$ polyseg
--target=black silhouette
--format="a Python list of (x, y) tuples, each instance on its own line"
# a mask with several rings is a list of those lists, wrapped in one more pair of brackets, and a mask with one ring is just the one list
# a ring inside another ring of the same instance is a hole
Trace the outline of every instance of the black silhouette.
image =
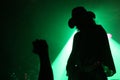
[(50, 62), (49, 58), (48, 47), (48, 46), (45, 40), (37, 40), (33, 42), (33, 52), (37, 54), (38, 54), (38, 55), (40, 59), (40, 69), (39, 76), (38, 80), (53, 80), (53, 74)]
[(68, 80), (107, 80), (107, 77), (110, 76), (114, 75), (116, 72), (110, 49), (106, 32), (102, 27), (101, 25), (97, 25), (94, 20), (95, 16), (94, 12), (88, 11), (83, 7), (77, 7), (72, 10), (72, 17), (69, 21), (68, 23), (70, 28), (73, 28), (75, 25), (78, 30), (79, 31), (75, 34), (73, 42), (73, 46), (72, 51), (68, 60), (66, 68), (67, 72)]

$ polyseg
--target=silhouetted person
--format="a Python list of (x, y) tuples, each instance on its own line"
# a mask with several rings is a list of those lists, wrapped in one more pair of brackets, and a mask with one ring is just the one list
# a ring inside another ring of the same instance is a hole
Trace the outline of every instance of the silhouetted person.
[(68, 80), (107, 80), (107, 77), (110, 76), (111, 76), (116, 73), (116, 72), (110, 49), (106, 32), (102, 27), (101, 25), (97, 25), (94, 20), (95, 16), (94, 12), (88, 11), (83, 7), (77, 7), (72, 10), (72, 17), (69, 21), (68, 23), (70, 28), (73, 28), (75, 25), (78, 31), (74, 36), (73, 45), (73, 47), (70, 56), (68, 60), (66, 68), (67, 72)]
[(53, 80), (53, 74), (50, 62), (49, 58), (48, 47), (48, 46), (45, 40), (37, 40), (33, 42), (33, 52), (37, 54), (38, 54), (38, 55), (40, 59), (40, 69), (39, 76), (38, 80)]

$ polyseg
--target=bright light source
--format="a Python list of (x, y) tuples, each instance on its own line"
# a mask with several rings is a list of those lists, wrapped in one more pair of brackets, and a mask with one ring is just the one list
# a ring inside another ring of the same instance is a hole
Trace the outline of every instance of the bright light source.
[(109, 33), (107, 34), (108, 38), (112, 38), (112, 34)]

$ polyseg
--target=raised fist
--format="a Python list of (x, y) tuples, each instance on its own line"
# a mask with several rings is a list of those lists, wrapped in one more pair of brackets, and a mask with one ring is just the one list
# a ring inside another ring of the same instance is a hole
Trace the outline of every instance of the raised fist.
[(43, 53), (48, 53), (48, 46), (46, 41), (44, 40), (39, 39), (41, 40), (36, 39), (38, 40), (36, 40), (32, 42), (33, 46), (33, 52), (40, 55), (40, 53), (45, 54)]

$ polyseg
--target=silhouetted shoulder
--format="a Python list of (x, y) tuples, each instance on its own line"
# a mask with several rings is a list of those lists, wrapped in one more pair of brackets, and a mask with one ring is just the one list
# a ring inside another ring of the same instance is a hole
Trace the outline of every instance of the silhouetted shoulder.
[(97, 31), (98, 31), (102, 33), (106, 34), (106, 32), (104, 28), (103, 29), (102, 25), (97, 25)]
[(75, 37), (77, 37), (82, 33), (78, 32), (73, 36)]
[(76, 41), (80, 38), (81, 32), (77, 32), (74, 36), (74, 41)]

